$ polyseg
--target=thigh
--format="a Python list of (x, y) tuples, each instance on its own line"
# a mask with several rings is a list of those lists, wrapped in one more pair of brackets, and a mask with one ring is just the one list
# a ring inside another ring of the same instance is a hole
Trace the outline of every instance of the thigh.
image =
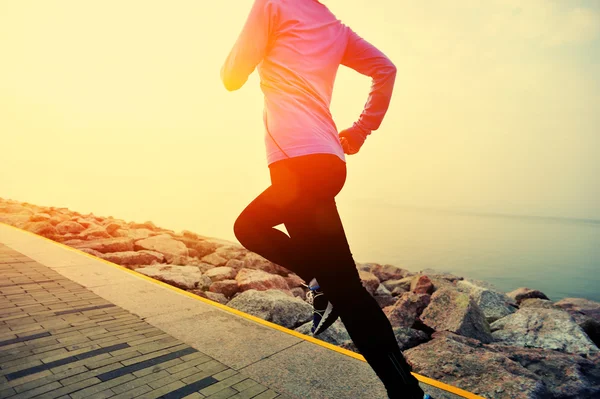
[(279, 188), (273, 185), (271, 185), (261, 193), (253, 200), (248, 204), (238, 217), (237, 223), (247, 226), (252, 226), (258, 229), (270, 228), (285, 222), (288, 205), (285, 196)]
[(334, 198), (325, 200), (305, 201), (298, 204), (286, 217), (285, 222), (286, 228), (291, 238), (302, 252), (309, 268), (319, 282), (330, 280), (352, 280), (359, 281), (357, 270), (349, 246)]

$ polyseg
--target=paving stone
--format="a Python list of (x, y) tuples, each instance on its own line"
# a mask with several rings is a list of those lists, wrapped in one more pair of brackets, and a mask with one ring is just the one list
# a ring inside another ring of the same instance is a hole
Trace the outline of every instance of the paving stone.
[(232, 376), (216, 383), (210, 386), (199, 391), (202, 395), (208, 396), (220, 391), (221, 390), (231, 386), (247, 378), (247, 377), (240, 374)]
[(254, 399), (271, 399), (275, 398), (279, 395), (277, 392), (270, 389), (267, 389), (267, 390), (254, 397)]
[[(111, 398), (115, 399), (128, 399), (137, 397), (142, 395), (152, 390), (151, 386), (146, 385), (142, 385), (135, 388), (122, 393), (116, 395)], [(114, 388), (110, 390), (114, 392)]]
[(239, 392), (230, 387), (227, 387), (205, 397), (208, 399), (225, 399), (230, 398)]
[(52, 382), (52, 383), (40, 386), (36, 388), (23, 392), (11, 397), (11, 399), (25, 399), (34, 397), (45, 393), (44, 397), (49, 397), (48, 392), (52, 391), (61, 387), (60, 383), (56, 382)]
[(73, 399), (81, 399), (93, 394), (95, 394), (105, 390), (124, 383), (135, 379), (135, 376), (131, 374), (126, 374), (119, 377), (106, 381), (100, 383), (70, 394)]
[[(121, 394), (140, 386), (145, 385), (154, 380), (158, 378), (162, 378), (169, 375), (165, 370), (161, 370), (156, 372), (148, 374), (142, 377), (136, 376), (137, 378), (128, 382), (124, 384), (118, 385), (110, 389), (117, 394)], [(153, 389), (149, 387), (151, 391)]]
[(259, 384), (255, 384), (255, 385), (249, 387), (237, 394), (231, 397), (231, 399), (248, 399), (253, 398), (258, 394), (268, 389), (264, 386)]
[(241, 392), (242, 391), (257, 384), (256, 382), (248, 378), (240, 382), (233, 385), (232, 386), (234, 389)]

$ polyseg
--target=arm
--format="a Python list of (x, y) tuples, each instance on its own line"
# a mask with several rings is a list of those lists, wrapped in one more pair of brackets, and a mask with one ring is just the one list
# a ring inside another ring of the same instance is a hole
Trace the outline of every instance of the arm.
[(396, 67), (382, 52), (362, 38), (350, 29), (350, 34), (346, 50), (342, 60), (341, 64), (351, 68), (362, 74), (372, 78), (372, 83), (368, 99), (358, 121), (353, 125), (359, 128), (365, 133), (365, 137), (373, 131), (378, 129), (386, 113), (390, 103), (396, 76)]
[(220, 71), (222, 81), (227, 90), (232, 91), (240, 89), (246, 82), (249, 76), (266, 55), (268, 45), (274, 23), (273, 20), (276, 15), (276, 11), (272, 0), (255, 0), (253, 5), (242, 30)]

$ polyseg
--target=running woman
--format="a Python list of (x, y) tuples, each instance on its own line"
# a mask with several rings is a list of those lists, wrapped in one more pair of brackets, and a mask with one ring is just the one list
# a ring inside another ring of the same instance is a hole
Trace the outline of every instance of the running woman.
[[(234, 224), (235, 236), (244, 247), (294, 272), (306, 282), (317, 281), (322, 294), (327, 296), (330, 307), (341, 319), (355, 345), (383, 383), (391, 399), (423, 399), (424, 394), (400, 350), (390, 323), (376, 301), (362, 285), (334, 199), (346, 183), (346, 156), (358, 153), (368, 135), (379, 127), (389, 106), (396, 75), (396, 67), (384, 54), (335, 17), (329, 9), (317, 0), (255, 0), (239, 36), (221, 69), (221, 78), (227, 91), (238, 90), (246, 83), (250, 74), (257, 68), (264, 97), (264, 137), (271, 184), (241, 212)], [(363, 112), (351, 127), (338, 133), (329, 108), (336, 75), (340, 64), (372, 78), (372, 85)], [(283, 223), (289, 235), (273, 227)]]

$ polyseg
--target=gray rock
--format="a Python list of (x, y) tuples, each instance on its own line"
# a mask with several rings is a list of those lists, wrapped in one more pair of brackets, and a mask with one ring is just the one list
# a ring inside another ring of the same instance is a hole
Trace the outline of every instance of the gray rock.
[(516, 311), (514, 307), (509, 305), (508, 302), (513, 302), (506, 295), (484, 288), (478, 286), (468, 281), (457, 281), (457, 287), (460, 291), (468, 294), (477, 304), (480, 307), (484, 314), (488, 323), (491, 323)]
[(272, 289), (289, 290), (289, 287), (284, 277), (276, 274), (271, 274), (262, 270), (243, 268), (237, 274), (235, 278), (241, 291), (253, 290), (267, 290)]
[(381, 265), (376, 263), (372, 263), (370, 268), (370, 272), (372, 273), (381, 281), (400, 279), (406, 277), (410, 271), (389, 264)]
[(528, 298), (523, 300), (522, 300), (519, 307), (520, 309), (527, 308), (549, 309), (562, 310), (561, 308), (553, 304), (552, 301), (538, 298)]
[(492, 342), (492, 337), (490, 333), (490, 327), (483, 312), (475, 302), (471, 299), (469, 295), (451, 289), (441, 288), (432, 294), (430, 304), (426, 307), (421, 316), (423, 323), (437, 331), (449, 331), (461, 335), (479, 340), (485, 343)]
[(70, 243), (65, 242), (65, 244), (70, 245), (78, 249), (86, 248), (93, 249), (99, 252), (104, 253), (117, 252), (134, 251), (134, 239), (127, 237), (119, 237), (117, 238), (112, 238), (100, 239), (84, 242), (79, 241)]
[[(396, 340), (401, 351), (404, 351), (417, 346), (429, 340), (429, 336), (425, 333), (419, 330), (403, 327), (395, 327), (393, 329)], [(345, 349), (358, 353), (360, 352), (354, 343), (350, 338), (338, 345)]]
[(154, 263), (162, 263), (165, 257), (160, 253), (152, 251), (142, 250), (144, 251), (130, 251), (101, 254), (102, 258), (110, 262), (123, 266), (129, 266), (131, 267), (143, 265), (151, 265)]
[(401, 292), (406, 292), (410, 290), (410, 287), (413, 279), (415, 279), (415, 276), (409, 276), (399, 279), (394, 279), (383, 281), (382, 283), (385, 287), (387, 289), (392, 292), (398, 288), (403, 291)]
[(179, 288), (188, 290), (197, 288), (200, 285), (206, 286), (206, 280), (207, 278), (210, 285), (210, 279), (207, 277), (202, 275), (201, 271), (196, 267), (192, 266), (155, 265), (136, 269), (137, 272), (174, 286)]
[(234, 279), (237, 274), (236, 270), (230, 267), (214, 267), (214, 268), (207, 270), (204, 274), (209, 277), (210, 277), (212, 281), (218, 281), (230, 279)]
[(56, 227), (58, 234), (64, 235), (69, 233), (72, 234), (76, 234), (80, 233), (86, 229), (80, 224), (76, 222), (70, 221), (64, 221), (56, 225)]
[(518, 362), (510, 360), (506, 355), (489, 350), (480, 341), (455, 335), (448, 332), (435, 332), (432, 340), (415, 347), (404, 352), (405, 357), (412, 367), (414, 372), (477, 394), (488, 399), (537, 399), (550, 398), (549, 392), (538, 376), (534, 373), (521, 366)]
[(555, 303), (555, 306), (559, 307), (568, 312), (596, 345), (600, 347), (600, 303), (582, 298), (565, 298)]
[(496, 321), (490, 325), (494, 339), (505, 345), (551, 349), (563, 352), (590, 355), (598, 352), (598, 348), (589, 338), (581, 328), (567, 312), (559, 310), (536, 308), (523, 308), (512, 314)]
[(373, 273), (360, 270), (358, 270), (358, 273), (361, 280), (362, 284), (368, 292), (372, 295), (374, 295), (374, 293), (377, 289), (380, 284), (379, 280)]
[[(134, 250), (149, 250), (162, 253), (167, 261), (171, 262), (175, 256), (188, 256), (188, 249), (182, 242), (175, 240), (168, 234), (163, 234), (155, 236), (149, 237), (145, 239), (135, 241)], [(143, 226), (148, 224), (144, 224)]]
[(538, 298), (547, 300), (549, 299), (545, 294), (538, 290), (532, 289), (525, 287), (520, 287), (506, 294), (515, 300), (519, 305), (522, 300), (530, 298)]
[[(340, 345), (344, 342), (351, 339), (342, 321), (338, 318), (332, 325), (328, 327), (325, 331), (314, 337), (321, 340), (329, 343), (333, 345)], [(310, 330), (312, 326), (312, 320), (310, 320), (294, 330), (309, 336), (313, 336)]]
[(228, 259), (225, 258), (216, 253), (212, 253), (201, 258), (201, 261), (207, 263), (211, 264), (214, 266), (223, 266), (227, 264), (228, 260)]
[(600, 357), (596, 356), (588, 359), (570, 354), (536, 348), (524, 348), (494, 344), (490, 344), (485, 347), (503, 354), (513, 361), (518, 362), (521, 366), (534, 373), (544, 384), (548, 390), (547, 398), (600, 398)]
[(417, 317), (421, 315), (423, 311), (430, 303), (430, 294), (417, 294), (410, 292), (406, 292), (401, 295), (394, 304), (383, 309), (384, 312), (393, 327), (412, 327)]
[(222, 294), (228, 298), (231, 298), (239, 292), (239, 288), (236, 280), (222, 280), (214, 282), (209, 286), (208, 290), (211, 292), (218, 293)]
[(279, 290), (273, 289), (262, 291), (252, 289), (247, 291), (240, 293), (229, 302), (228, 306), (282, 326), (291, 329), (293, 329), (312, 319), (313, 313), (313, 307), (302, 300), (294, 296), (290, 296)]

